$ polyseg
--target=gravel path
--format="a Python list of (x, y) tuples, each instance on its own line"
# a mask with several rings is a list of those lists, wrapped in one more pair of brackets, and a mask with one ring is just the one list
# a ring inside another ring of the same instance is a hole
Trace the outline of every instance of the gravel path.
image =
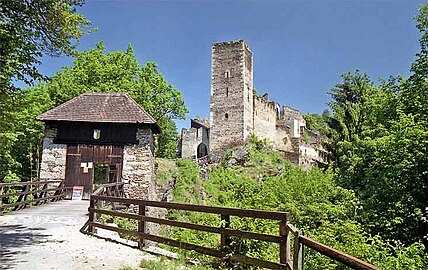
[[(78, 231), (87, 219), (88, 201), (61, 201), (10, 213), (0, 217), (0, 269), (22, 269), (43, 270), (48, 269), (69, 270), (104, 269), (119, 269), (125, 266), (137, 267), (141, 259), (155, 259), (155, 256), (148, 254), (137, 249), (83, 234)], [(100, 230), (99, 234), (106, 235), (107, 233)]]

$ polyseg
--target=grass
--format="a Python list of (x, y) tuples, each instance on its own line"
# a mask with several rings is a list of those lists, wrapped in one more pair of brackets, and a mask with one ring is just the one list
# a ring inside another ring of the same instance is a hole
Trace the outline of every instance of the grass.
[(161, 270), (165, 269), (172, 270), (179, 270), (183, 269), (194, 270), (205, 270), (212, 269), (206, 267), (202, 265), (187, 265), (184, 259), (175, 260), (171, 260), (164, 258), (166, 257), (161, 257), (160, 260), (156, 261), (152, 260), (142, 260), (140, 264), (140, 268), (141, 267), (148, 270)]

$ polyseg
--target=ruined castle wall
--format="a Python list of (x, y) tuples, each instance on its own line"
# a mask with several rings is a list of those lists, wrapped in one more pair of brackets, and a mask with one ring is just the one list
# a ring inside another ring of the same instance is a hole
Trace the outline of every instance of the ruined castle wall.
[(46, 124), (45, 131), (45, 136), (43, 142), (43, 149), (41, 165), (40, 170), (40, 180), (64, 180), (66, 173), (66, 168), (67, 144), (55, 144), (53, 141), (57, 134), (57, 128)]
[(273, 102), (271, 102), (262, 97), (254, 96), (254, 134), (258, 136), (259, 138), (263, 139), (267, 139), (272, 142), (275, 142), (276, 138), (276, 123), (277, 117), (276, 104)]
[(306, 122), (304, 119), (302, 114), (296, 109), (286, 106), (284, 106), (281, 112), (280, 119), (278, 122), (279, 125), (290, 128), (291, 136), (294, 137), (299, 138), (300, 136), (300, 131), (301, 127), (305, 127), (306, 126)]
[(198, 146), (202, 141), (204, 137), (202, 133), (203, 133), (203, 129), (201, 128), (192, 128), (188, 130), (184, 129), (182, 130), (181, 139), (181, 157), (184, 158), (195, 158), (197, 154), (197, 148)]
[(280, 151), (285, 152), (292, 152), (293, 150), (293, 146), (292, 144), (290, 135), (289, 130), (280, 126), (277, 126), (276, 129), (275, 135), (275, 139), (274, 144), (275, 142), (275, 148)]
[(244, 49), (244, 59), (243, 63), (244, 65), (243, 69), (244, 75), (244, 130), (244, 141), (253, 133), (254, 123), (253, 124), (254, 119), (253, 115), (254, 111), (253, 92), (253, 58), (251, 50), (248, 45), (244, 41), (243, 45)]
[[(245, 124), (252, 119), (252, 99), (247, 96), (252, 94), (252, 56), (249, 55), (250, 51), (245, 47), (245, 43), (243, 40), (213, 44), (212, 53), (212, 80), (211, 87), (210, 120), (211, 124), (210, 129), (210, 153), (218, 152), (223, 150), (230, 146), (242, 144), (250, 133), (252, 127), (251, 122)], [(251, 59), (251, 66), (249, 65), (250, 61), (245, 65), (245, 58)]]

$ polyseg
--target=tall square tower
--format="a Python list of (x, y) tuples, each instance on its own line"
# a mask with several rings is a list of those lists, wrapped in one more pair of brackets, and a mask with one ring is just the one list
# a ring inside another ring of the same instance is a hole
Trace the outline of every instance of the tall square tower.
[(210, 113), (211, 130), (210, 131), (210, 152), (213, 153), (224, 150), (231, 146), (243, 144), (252, 132), (253, 128), (253, 60), (251, 50), (244, 40), (239, 40), (212, 44), (212, 71), (211, 90)]

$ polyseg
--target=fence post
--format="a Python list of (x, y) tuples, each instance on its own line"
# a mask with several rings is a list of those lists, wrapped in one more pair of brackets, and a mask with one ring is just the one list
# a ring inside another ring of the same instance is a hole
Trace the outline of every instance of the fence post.
[[(226, 251), (227, 246), (230, 244), (230, 238), (225, 234), (223, 230), (221, 232), (221, 240), (220, 247), (221, 251)], [(221, 228), (224, 229), (229, 228), (230, 226), (230, 216), (228, 215), (223, 215), (222, 213), (221, 218)]]
[(303, 244), (300, 243), (300, 238), (303, 234), (304, 233), (300, 231), (299, 230), (295, 236), (294, 243), (293, 266), (293, 270), (303, 270), (304, 268), (304, 248)]
[(280, 263), (282, 264), (286, 264), (291, 261), (290, 260), (290, 241), (289, 230), (287, 225), (289, 221), (289, 217), (287, 213), (284, 219), (280, 221), (279, 227), (279, 231), (281, 239), (280, 248)]
[[(138, 223), (138, 232), (141, 233), (145, 233), (146, 231), (145, 221), (144, 220), (140, 220)], [(141, 235), (137, 236), (139, 237), (138, 244), (138, 248), (140, 249), (144, 248), (146, 244), (144, 239), (143, 239)], [(145, 205), (139, 205), (139, 215), (141, 216), (145, 216), (146, 209)]]
[[(88, 219), (90, 223), (88, 229), (89, 233), (95, 233), (95, 229), (93, 225), (92, 227), (92, 224), (95, 220), (95, 213), (90, 211)], [(96, 203), (95, 204), (95, 199), (90, 196), (90, 204), (89, 209), (95, 209)]]

